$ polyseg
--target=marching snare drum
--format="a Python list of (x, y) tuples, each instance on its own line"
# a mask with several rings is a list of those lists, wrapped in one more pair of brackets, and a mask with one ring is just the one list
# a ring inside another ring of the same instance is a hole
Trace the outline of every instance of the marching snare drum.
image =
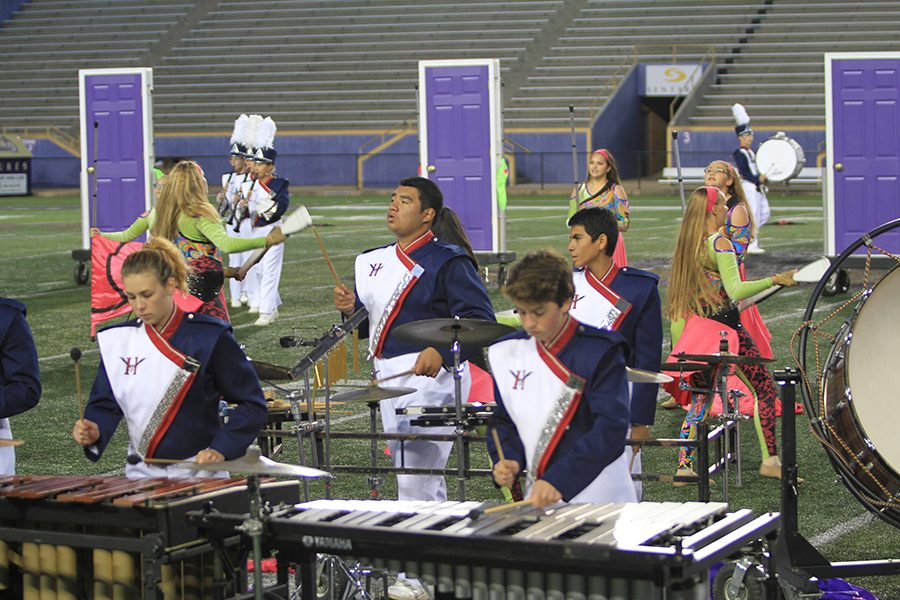
[[(829, 455), (851, 492), (867, 505), (873, 505), (883, 518), (900, 523), (900, 513), (896, 507), (897, 497), (900, 492), (900, 438), (897, 434), (896, 403), (900, 386), (900, 372), (896, 367), (896, 332), (900, 330), (900, 266), (882, 278), (860, 302), (853, 314), (841, 328), (831, 349), (822, 377), (824, 421), (822, 431), (826, 438)], [(895, 507), (878, 510), (882, 503), (893, 503)]]
[(805, 154), (800, 144), (782, 132), (777, 132), (774, 136), (763, 142), (756, 151), (756, 161), (759, 172), (767, 177), (770, 182), (778, 183), (787, 181), (799, 175), (805, 163)]

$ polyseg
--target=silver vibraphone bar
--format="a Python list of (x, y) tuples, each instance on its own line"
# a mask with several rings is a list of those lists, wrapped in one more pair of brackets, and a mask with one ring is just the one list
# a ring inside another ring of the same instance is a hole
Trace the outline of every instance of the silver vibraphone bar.
[[(267, 518), (268, 544), (279, 549), (279, 560), (303, 565), (303, 598), (315, 598), (315, 554), (332, 554), (415, 576), (458, 598), (501, 600), (571, 599), (575, 600), (702, 599), (708, 598), (710, 565), (741, 552), (746, 546), (771, 542), (778, 527), (779, 515), (771, 513), (755, 518), (748, 509), (730, 512), (724, 503), (573, 504), (542, 510), (527, 506), (487, 513), (482, 511), (491, 505), (474, 502), (433, 502), (320, 500), (277, 511)], [(230, 528), (240, 523), (241, 515), (207, 515), (205, 526)]]

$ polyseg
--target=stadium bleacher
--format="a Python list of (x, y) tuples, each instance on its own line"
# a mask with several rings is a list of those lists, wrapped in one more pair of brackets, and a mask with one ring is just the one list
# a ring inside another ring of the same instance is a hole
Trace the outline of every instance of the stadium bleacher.
[(507, 128), (568, 128), (570, 104), (575, 106), (577, 127), (588, 128), (628, 70), (638, 62), (694, 62), (716, 56), (716, 79), (683, 124), (695, 126), (731, 126), (730, 104), (739, 98), (759, 126), (824, 125), (823, 52), (837, 50), (900, 49), (895, 33), (900, 21), (895, 1), (689, 0), (662, 3), (649, 0), (458, 0), (430, 0), (389, 2), (348, 0), (204, 0), (199, 2), (118, 0), (30, 0), (0, 28), (0, 51), (16, 58), (5, 65), (7, 75), (0, 83), (0, 127), (50, 126), (77, 132), (77, 72), (79, 68), (153, 66), (155, 126), (160, 133), (228, 131), (235, 114), (249, 111), (270, 113), (283, 130), (383, 131), (399, 123), (416, 121), (417, 60), (423, 59), (499, 57), (504, 85), (504, 121)]

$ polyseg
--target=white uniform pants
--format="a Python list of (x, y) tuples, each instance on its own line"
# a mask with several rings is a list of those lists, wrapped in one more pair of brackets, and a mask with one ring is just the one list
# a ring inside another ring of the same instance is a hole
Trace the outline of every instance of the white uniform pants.
[[(274, 312), (282, 302), (278, 290), (280, 283), (281, 273), (284, 254), (284, 244), (278, 244), (270, 248), (259, 262), (249, 272), (247, 276), (248, 284), (248, 292), (251, 306), (259, 306), (259, 314), (268, 314)], [(271, 224), (253, 228), (249, 237), (259, 237), (266, 236), (275, 226), (281, 226), (281, 220)]]
[[(753, 182), (741, 181), (749, 205), (752, 212), (757, 229), (757, 240), (759, 236), (759, 231), (768, 221), (771, 215), (770, 207), (766, 195), (757, 189)], [(758, 246), (755, 240), (750, 246)]]
[[(395, 409), (413, 406), (450, 406), (454, 404), (454, 378), (448, 371), (442, 370), (436, 378), (409, 376), (398, 378), (388, 383), (390, 387), (414, 387), (418, 392), (381, 401), (380, 408), (383, 428), (386, 433), (414, 433), (451, 434), (455, 427), (425, 427), (413, 426), (408, 422), (416, 416), (396, 415)], [(412, 467), (438, 469), (445, 468), (453, 442), (420, 441), (404, 442), (401, 457), (401, 442), (392, 439), (388, 444), (394, 466)], [(446, 501), (447, 497), (446, 483), (443, 476), (417, 475), (398, 475), (398, 500)], [(387, 359), (373, 359), (377, 380), (411, 369), (418, 355), (414, 353)], [(471, 377), (467, 362), (463, 364), (461, 395), (463, 402), (467, 399), (471, 385)]]
[[(230, 277), (229, 281), (230, 297), (232, 300), (240, 298), (243, 294), (247, 293), (247, 285), (246, 280), (240, 281)], [(237, 234), (233, 230), (233, 226), (226, 224), (226, 232), (233, 237), (244, 238), (250, 237), (248, 234), (251, 228), (249, 219), (242, 219)], [(243, 264), (249, 255), (250, 251), (235, 253), (229, 253), (228, 262), (229, 267), (240, 268)]]

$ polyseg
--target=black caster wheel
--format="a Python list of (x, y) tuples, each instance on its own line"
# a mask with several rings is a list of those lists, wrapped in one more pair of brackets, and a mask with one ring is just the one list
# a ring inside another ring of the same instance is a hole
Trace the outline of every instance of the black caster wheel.
[(838, 269), (829, 279), (822, 292), (824, 296), (829, 297), (845, 293), (850, 289), (850, 280), (848, 272), (843, 269)]
[(736, 563), (728, 562), (717, 573), (713, 585), (713, 600), (762, 600), (765, 596), (765, 575), (757, 568), (751, 567), (746, 573), (739, 587), (735, 591), (734, 586), (729, 585), (735, 573)]
[(79, 262), (76, 266), (74, 272), (74, 277), (75, 283), (79, 285), (83, 285), (87, 283), (89, 279), (88, 266), (85, 262)]

